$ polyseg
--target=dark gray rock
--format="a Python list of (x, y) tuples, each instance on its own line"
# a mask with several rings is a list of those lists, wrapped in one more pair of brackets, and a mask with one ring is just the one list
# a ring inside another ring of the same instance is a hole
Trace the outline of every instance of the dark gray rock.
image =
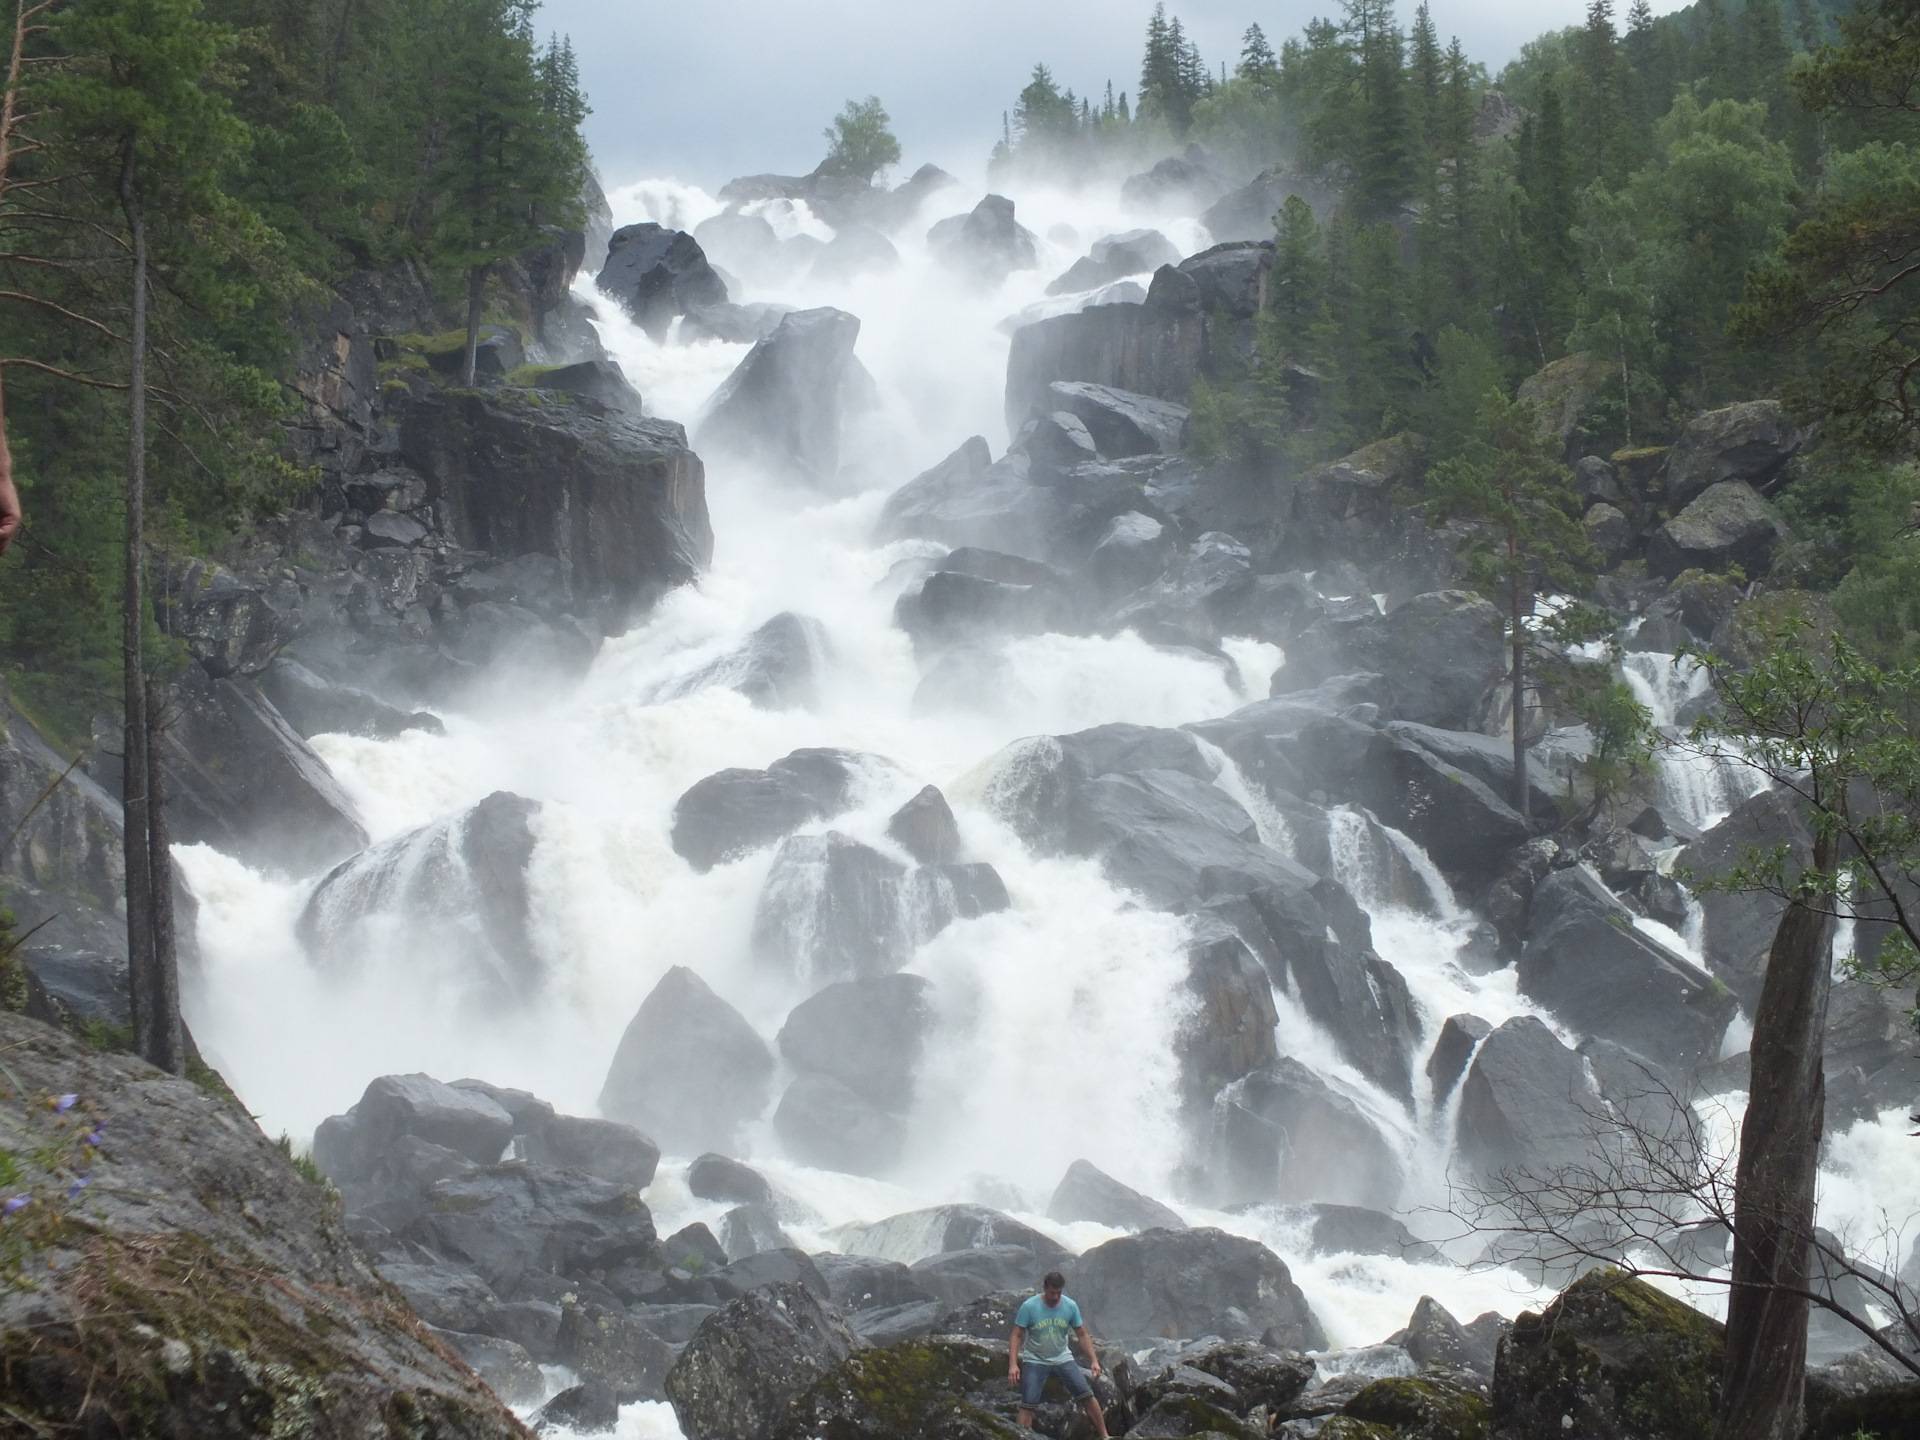
[(943, 1306), (957, 1307), (985, 1294), (1012, 1291), (1030, 1292), (1037, 1286), (1042, 1275), (1058, 1261), (1042, 1262), (1023, 1246), (987, 1244), (941, 1253), (917, 1261), (909, 1268), (915, 1283), (930, 1292)]
[(1293, 1057), (1283, 1057), (1226, 1090), (1212, 1118), (1208, 1172), (1221, 1203), (1258, 1201), (1321, 1202), (1358, 1206), (1390, 1207), (1397, 1199), (1406, 1175), (1399, 1155), (1353, 1097)]
[[(770, 1050), (743, 1017), (688, 968), (676, 965), (655, 985), (624, 1032), (599, 1098), (599, 1108), (607, 1115), (634, 1125), (669, 1149), (684, 1154), (730, 1143), (740, 1125), (762, 1114), (775, 1062)], [(712, 1083), (716, 1074), (728, 1077), (725, 1086)]]
[(1115, 1227), (1140, 1230), (1185, 1228), (1185, 1222), (1170, 1208), (1112, 1178), (1082, 1158), (1073, 1162), (1053, 1192), (1047, 1211), (1050, 1218), (1064, 1222), (1088, 1220)]
[(1003, 635), (1038, 634), (1065, 627), (1065, 599), (1054, 585), (1015, 584), (944, 569), (929, 574), (918, 589), (902, 595), (895, 607), (894, 622), (912, 638), (917, 651), (929, 651)]
[(797, 750), (761, 770), (728, 769), (700, 780), (675, 802), (671, 840), (676, 851), (700, 871), (767, 845), (809, 821), (838, 813), (849, 805), (860, 757), (852, 752), (826, 749)]
[(1426, 1065), (1426, 1072), (1430, 1081), (1435, 1105), (1442, 1105), (1464, 1073), (1475, 1048), (1492, 1030), (1492, 1026), (1478, 1016), (1463, 1014), (1449, 1017), (1442, 1027)]
[(1326, 184), (1295, 174), (1282, 165), (1266, 168), (1241, 188), (1229, 192), (1200, 215), (1201, 222), (1217, 241), (1272, 241), (1278, 213), (1290, 196), (1298, 195), (1323, 215), (1330, 207)]
[(426, 1194), (424, 1212), (408, 1229), (406, 1236), (457, 1263), (469, 1266), (498, 1290), (512, 1286), (529, 1269), (567, 1277), (584, 1276), (626, 1262), (644, 1263), (657, 1257), (658, 1243), (650, 1212), (633, 1187), (572, 1172), (554, 1171), (517, 1162), (482, 1168), (435, 1183)]
[(1010, 1246), (1024, 1250), (1041, 1272), (1065, 1260), (1070, 1252), (1046, 1235), (999, 1211), (977, 1204), (951, 1204), (903, 1213), (867, 1224), (845, 1226), (835, 1236), (850, 1254), (912, 1254), (918, 1259), (972, 1249)]
[(961, 856), (961, 839), (957, 822), (945, 798), (937, 787), (928, 785), (899, 808), (889, 820), (886, 832), (920, 864), (941, 865), (958, 863)]
[(597, 1381), (609, 1387), (618, 1405), (664, 1398), (663, 1382), (674, 1361), (674, 1349), (637, 1319), (625, 1314), (590, 1305), (565, 1305), (556, 1342), (560, 1361), (587, 1382)]
[(741, 1204), (773, 1205), (775, 1197), (771, 1185), (756, 1171), (742, 1163), (718, 1154), (706, 1153), (697, 1157), (689, 1168), (687, 1179), (690, 1192), (698, 1198), (729, 1201)]
[(160, 763), (164, 768), (171, 839), (176, 844), (203, 843), (294, 874), (310, 874), (362, 849), (369, 839), (350, 798), (318, 755), (250, 682), (212, 679), (197, 666), (186, 669), (169, 688), (169, 723), (160, 734)]
[(1468, 727), (1488, 690), (1504, 672), (1499, 613), (1489, 602), (1463, 591), (1441, 591), (1415, 597), (1388, 614), (1321, 619), (1298, 635), (1273, 683), (1275, 696), (1306, 689), (1333, 677), (1363, 671), (1381, 674), (1387, 682), (1389, 717), (1457, 730)]
[(1588, 1158), (1591, 1138), (1602, 1113), (1580, 1058), (1537, 1019), (1524, 1015), (1501, 1024), (1482, 1042), (1463, 1080), (1456, 1135), (1457, 1154), (1481, 1176), (1490, 1179), (1507, 1170), (1530, 1166), (1537, 1171)]
[(1752, 579), (1768, 572), (1775, 549), (1788, 533), (1772, 507), (1745, 481), (1728, 480), (1710, 486), (1651, 536), (1646, 550), (1649, 572), (1669, 579), (1693, 568), (1719, 573), (1735, 567)]
[(792, 1240), (783, 1230), (774, 1214), (765, 1206), (754, 1204), (742, 1204), (723, 1215), (720, 1242), (725, 1264), (767, 1252), (794, 1248)]
[[(1791, 866), (1804, 866), (1810, 858), (1813, 838), (1802, 809), (1787, 791), (1772, 788), (1744, 801), (1725, 818), (1681, 851), (1673, 868), (1683, 880), (1706, 882), (1726, 875), (1752, 851), (1786, 846)], [(1703, 955), (1714, 974), (1727, 983), (1750, 1010), (1757, 1005), (1764, 977), (1767, 954), (1784, 908), (1778, 897), (1752, 893), (1719, 893), (1695, 882), (1696, 895), (1704, 911)]]
[[(857, 1352), (794, 1401), (771, 1440), (815, 1440), (826, 1435), (838, 1440), (890, 1440), (910, 1436), (942, 1440), (1016, 1440), (1022, 1434), (1001, 1411), (1009, 1411), (1016, 1396), (1005, 1382), (1005, 1347), (956, 1336), (939, 1336)], [(1065, 1406), (1053, 1406), (1061, 1418), (1065, 1420)], [(1059, 1424), (1051, 1422), (1049, 1433), (1059, 1433)]]
[(1718, 1056), (1722, 1036), (1737, 1004), (1731, 991), (1704, 971), (1635, 928), (1630, 913), (1586, 866), (1554, 870), (1540, 883), (1533, 897), (1528, 937), (1519, 964), (1519, 989), (1581, 1032), (1641, 1046), (1679, 1074)]
[(380, 1278), (398, 1290), (423, 1320), (444, 1330), (463, 1330), (481, 1325), (498, 1304), (493, 1291), (477, 1274), (443, 1263), (385, 1263), (379, 1266)]
[(983, 289), (999, 287), (1013, 272), (1035, 268), (1039, 261), (1035, 236), (1016, 220), (1014, 202), (1002, 196), (990, 194), (982, 199), (970, 213), (938, 222), (928, 232), (928, 243), (936, 259), (970, 284)]
[(1383, 821), (1400, 829), (1422, 846), (1449, 877), (1468, 885), (1485, 884), (1532, 832), (1530, 824), (1478, 778), (1446, 762), (1410, 735), (1383, 731), (1375, 735), (1367, 748), (1364, 775), (1358, 788), (1363, 801)]
[(724, 1299), (729, 1299), (774, 1285), (799, 1284), (820, 1300), (826, 1300), (830, 1289), (809, 1257), (794, 1247), (762, 1249), (734, 1261), (713, 1278)]
[[(771, 336), (785, 316), (793, 312), (796, 307), (772, 302), (754, 302), (745, 304), (731, 303), (703, 306), (688, 313), (681, 323), (679, 335), (683, 341), (718, 340), (733, 344), (753, 345)], [(796, 236), (788, 245), (789, 249), (803, 240), (811, 243), (811, 237)]]
[(711, 560), (713, 538), (704, 494), (704, 467), (677, 423), (579, 406), (535, 406), (516, 391), (427, 393), (409, 403), (400, 430), (401, 455), (428, 481), (428, 497), (447, 537), (462, 547), (497, 557), (552, 556), (572, 614), (590, 621), (602, 634), (618, 633), (666, 591), (694, 579)]
[(797, 709), (811, 707), (817, 700), (819, 680), (834, 652), (824, 626), (810, 617), (783, 611), (756, 628), (737, 648), (687, 675), (669, 682), (654, 694), (655, 700), (666, 700), (712, 688), (732, 688), (762, 709)]
[(918, 1303), (931, 1299), (930, 1293), (913, 1280), (908, 1266), (900, 1262), (863, 1256), (825, 1253), (811, 1257), (828, 1286), (830, 1297), (835, 1304), (850, 1313), (864, 1309)]
[(1179, 1231), (1153, 1230), (1111, 1241), (1085, 1253), (1075, 1262), (1072, 1290), (1095, 1332), (1120, 1341), (1213, 1335), (1232, 1340), (1255, 1339), (1270, 1330), (1291, 1350), (1323, 1347), (1322, 1329), (1283, 1261), (1260, 1243), (1204, 1227)]
[(607, 359), (591, 359), (541, 370), (533, 381), (533, 388), (583, 397), (609, 409), (639, 414), (642, 408), (642, 399), (616, 363)]
[(1633, 525), (1625, 514), (1610, 504), (1599, 503), (1592, 506), (1583, 517), (1582, 526), (1587, 542), (1594, 549), (1603, 569), (1612, 569), (1630, 552), (1634, 537)]
[(730, 209), (701, 221), (690, 233), (710, 260), (735, 272), (756, 272), (774, 261), (780, 248), (780, 239), (772, 224), (763, 216)]
[(696, 1222), (681, 1228), (661, 1242), (661, 1260), (667, 1267), (690, 1271), (725, 1268), (732, 1257), (725, 1243), (714, 1235), (711, 1229), (703, 1223)]
[(336, 866), (315, 887), (300, 915), (296, 930), (313, 961), (327, 970), (352, 972), (372, 964), (405, 963), (464, 975), (476, 991), (523, 997), (536, 993), (545, 982), (545, 966), (533, 936), (528, 871), (535, 843), (533, 824), (539, 804), (506, 792), (495, 792), (465, 812), (390, 839)]
[(831, 1075), (804, 1072), (790, 1084), (773, 1116), (774, 1130), (790, 1154), (803, 1163), (853, 1174), (878, 1175), (886, 1172), (897, 1162), (908, 1134), (905, 1116), (879, 1106)]
[(1182, 449), (1190, 413), (1187, 406), (1086, 382), (1058, 381), (1047, 387), (1047, 402), (1056, 410), (1073, 414), (1085, 426), (1101, 459), (1116, 459), (1139, 455), (1176, 454)]
[(933, 1019), (928, 1000), (931, 982), (919, 975), (891, 974), (830, 984), (800, 1004), (788, 1016), (776, 1039), (782, 1057), (797, 1071), (831, 1076), (883, 1110), (905, 1111), (910, 1105), (914, 1075)]
[(298, 733), (308, 739), (320, 733), (345, 733), (386, 740), (411, 730), (440, 734), (445, 728), (438, 716), (422, 711), (410, 711), (388, 703), (364, 690), (330, 682), (298, 662), (281, 655), (257, 678), (260, 691)]
[(1494, 1372), (1495, 1349), (1468, 1332), (1449, 1312), (1430, 1296), (1421, 1296), (1406, 1327), (1389, 1338), (1388, 1344), (1400, 1346), (1423, 1368), (1440, 1368), (1463, 1371), (1490, 1380)]
[(619, 1403), (611, 1387), (602, 1381), (587, 1380), (562, 1391), (539, 1409), (531, 1424), (538, 1435), (553, 1429), (564, 1428), (584, 1434), (611, 1432), (617, 1424)]
[(814, 281), (832, 284), (847, 284), (864, 275), (882, 274), (897, 269), (900, 264), (899, 252), (883, 233), (871, 227), (856, 225), (841, 229), (814, 259), (810, 275)]
[(756, 906), (752, 931), (753, 952), (761, 964), (816, 984), (830, 980), (884, 975), (898, 969), (909, 957), (914, 938), (903, 903), (907, 882), (907, 868), (870, 846), (836, 831), (791, 836), (780, 845)]
[(1210, 155), (1199, 145), (1191, 145), (1183, 154), (1163, 157), (1147, 170), (1129, 177), (1122, 185), (1122, 201), (1128, 209), (1191, 214), (1212, 203), (1230, 188), (1230, 183), (1219, 174)]
[(663, 340), (673, 318), (695, 308), (728, 301), (727, 285), (713, 269), (695, 237), (650, 222), (622, 227), (610, 236), (607, 258), (595, 282), (600, 290), (616, 299), (655, 341)]
[(282, 649), (297, 636), (298, 623), (276, 606), (267, 586), (245, 580), (212, 561), (192, 558), (177, 571), (167, 566), (159, 577), (154, 598), (157, 619), (166, 633), (178, 639), (211, 678), (257, 677), (271, 666)]
[(802, 1285), (783, 1284), (744, 1295), (704, 1321), (666, 1376), (664, 1388), (687, 1440), (770, 1440), (790, 1403), (852, 1353), (859, 1342), (842, 1319)]
[(1431, 1263), (1443, 1258), (1435, 1247), (1417, 1239), (1397, 1218), (1377, 1210), (1351, 1205), (1317, 1203), (1295, 1208), (1291, 1214), (1309, 1222), (1309, 1246), (1319, 1254), (1351, 1253), (1384, 1255), (1417, 1263)]
[(661, 1152), (656, 1144), (638, 1129), (618, 1121), (583, 1117), (555, 1116), (525, 1138), (525, 1158), (534, 1163), (578, 1171), (642, 1190), (652, 1182)]
[(1219, 1093), (1247, 1075), (1278, 1060), (1274, 1031), (1278, 1022), (1271, 979), (1240, 936), (1226, 922), (1207, 915), (1196, 920), (1188, 949), (1188, 972), (1184, 983), (1195, 1004), (1175, 1036), (1174, 1047), (1180, 1061), (1184, 1099), (1195, 1113), (1210, 1112)]
[(1726, 481), (1743, 481), (1763, 494), (1771, 493), (1806, 440), (1777, 400), (1745, 401), (1700, 414), (1691, 419), (1667, 454), (1665, 481), (1668, 503), (1678, 511), (1716, 485)]
[(714, 395), (697, 429), (696, 441), (703, 452), (724, 454), (761, 467), (772, 477), (793, 476), (815, 486), (830, 486), (839, 474), (844, 420), (861, 397), (853, 351), (861, 328), (858, 317), (828, 307), (784, 315), (774, 332), (756, 345)]
[(1198, 286), (1190, 276), (1165, 265), (1155, 275), (1145, 303), (1097, 305), (1082, 311), (1037, 321), (1014, 331), (1004, 404), (1010, 432), (1015, 431), (1034, 413), (1042, 413), (1049, 386), (1058, 381), (1081, 381), (1184, 403), (1206, 359), (1207, 321)]
[(315, 1134), (313, 1157), (322, 1172), (339, 1183), (367, 1178), (377, 1161), (404, 1137), (412, 1137), (449, 1150), (478, 1165), (490, 1165), (499, 1160), (514, 1130), (513, 1117), (490, 1097), (417, 1074), (381, 1076), (370, 1083), (360, 1099), (345, 1115), (325, 1119)]

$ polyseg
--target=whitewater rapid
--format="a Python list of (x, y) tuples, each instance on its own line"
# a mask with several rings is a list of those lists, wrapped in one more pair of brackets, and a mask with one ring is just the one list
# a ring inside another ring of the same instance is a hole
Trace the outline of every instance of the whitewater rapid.
[[(670, 966), (689, 965), (769, 1038), (805, 990), (751, 963), (748, 930), (772, 851), (694, 873), (667, 841), (672, 804), (694, 782), (727, 766), (759, 768), (801, 746), (833, 746), (882, 757), (863, 771), (855, 808), (832, 827), (886, 849), (886, 817), (925, 783), (949, 796), (971, 857), (993, 863), (1009, 888), (1009, 911), (953, 924), (919, 950), (907, 968), (930, 979), (937, 1024), (917, 1086), (908, 1151), (892, 1182), (835, 1174), (787, 1162), (764, 1120), (743, 1155), (820, 1221), (788, 1227), (804, 1249), (836, 1248), (832, 1231), (932, 1204), (976, 1198), (1081, 1250), (1120, 1232), (1050, 1221), (1042, 1212), (1064, 1166), (1078, 1155), (1201, 1222), (1261, 1239), (1288, 1261), (1336, 1347), (1375, 1343), (1402, 1325), (1423, 1293), (1463, 1318), (1535, 1304), (1544, 1293), (1516, 1271), (1310, 1253), (1293, 1221), (1273, 1210), (1227, 1214), (1178, 1202), (1175, 1177), (1183, 1157), (1173, 1043), (1186, 964), (1184, 921), (1139, 907), (1088, 861), (1035, 857), (981, 802), (982, 766), (1015, 740), (1120, 721), (1167, 727), (1224, 715), (1263, 695), (1281, 652), (1251, 638), (1226, 643), (1239, 673), (1138, 639), (1041, 635), (1006, 644), (1008, 684), (970, 707), (929, 714), (913, 703), (920, 676), (908, 637), (891, 623), (904, 562), (945, 552), (926, 541), (874, 546), (869, 537), (886, 494), (976, 433), (1003, 450), (1004, 318), (1046, 300), (1041, 288), (1103, 234), (1152, 223), (1190, 254), (1208, 239), (1193, 220), (1131, 213), (1083, 195), (1015, 192), (1021, 221), (1040, 238), (1041, 266), (980, 297), (938, 274), (920, 236), (930, 221), (971, 204), (971, 192), (951, 191), (902, 232), (899, 269), (845, 286), (753, 287), (741, 299), (837, 305), (862, 317), (858, 353), (880, 388), (881, 416), (847, 441), (857, 493), (828, 498), (734, 466), (710, 464), (706, 491), (716, 539), (712, 571), (601, 648), (588, 676), (572, 690), (527, 693), (505, 675), (479, 708), (444, 714), (445, 735), (414, 731), (387, 741), (332, 734), (314, 739), (377, 842), (460, 811), (499, 789), (541, 801), (530, 879), (536, 940), (553, 979), (540, 998), (509, 1014), (464, 1002), (457, 977), (395, 946), (370, 955), (355, 976), (322, 978), (305, 959), (293, 927), (314, 879), (274, 875), (200, 845), (179, 853), (198, 902), (203, 973), (186, 998), (195, 1036), (268, 1130), (306, 1143), (321, 1118), (348, 1109), (374, 1075), (408, 1070), (527, 1088), (574, 1113), (591, 1114), (617, 1041), (641, 1001)], [(1372, 917), (1376, 948), (1406, 976), (1427, 1044), (1448, 1016), (1468, 1010), (1494, 1023), (1538, 1010), (1518, 994), (1512, 968), (1478, 976), (1461, 960), (1475, 922), (1419, 847), (1354, 812), (1335, 811), (1329, 838), (1337, 875)], [(1410, 1166), (1402, 1205), (1414, 1230), (1436, 1231), (1429, 1208), (1444, 1208), (1451, 1115), (1424, 1088), (1411, 1109), (1354, 1070), (1293, 996), (1279, 992), (1280, 1048), (1312, 1064), (1371, 1114)], [(784, 610), (820, 620), (832, 645), (816, 704), (764, 711), (728, 689), (657, 698)], [(603, 342), (656, 414), (690, 424), (749, 347), (714, 341), (654, 344), (583, 278), (575, 292), (594, 309)], [(652, 219), (687, 230), (722, 207), (694, 187), (653, 180), (612, 191), (616, 224)], [(1865, 1141), (1834, 1146), (1845, 1210), (1867, 1215), (1881, 1186), (1862, 1167), (1901, 1163), (1910, 1194), (1920, 1177), (1912, 1156)], [(646, 1195), (662, 1234), (726, 1210), (686, 1190), (686, 1157), (667, 1156)], [(1006, 1121), (1039, 1088), (1068, 1096), (1075, 1138)], [(1285, 823), (1224, 762), (1216, 783), (1249, 807), (1268, 842), (1286, 849)], [(666, 1406), (627, 1406), (619, 1434), (657, 1439), (679, 1434)], [(831, 235), (804, 205), (784, 201), (761, 209), (781, 234)], [(1689, 820), (1729, 798), (1690, 794)]]

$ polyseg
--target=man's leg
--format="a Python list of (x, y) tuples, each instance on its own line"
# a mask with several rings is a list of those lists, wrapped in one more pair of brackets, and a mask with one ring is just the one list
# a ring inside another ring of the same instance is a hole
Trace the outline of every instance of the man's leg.
[(1022, 1407), (1017, 1410), (1017, 1423), (1020, 1428), (1031, 1430), (1033, 1428), (1034, 1414), (1032, 1410)]
[(1108, 1437), (1108, 1431), (1105, 1424), (1103, 1410), (1097, 1396), (1089, 1394), (1083, 1402), (1087, 1414), (1095, 1428), (1096, 1434), (1100, 1437)]

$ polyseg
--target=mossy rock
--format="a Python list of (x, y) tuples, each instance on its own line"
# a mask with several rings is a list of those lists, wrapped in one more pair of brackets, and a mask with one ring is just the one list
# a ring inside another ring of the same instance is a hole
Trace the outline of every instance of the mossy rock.
[(1502, 1346), (1492, 1392), (1492, 1434), (1496, 1437), (1573, 1434), (1585, 1440), (1709, 1440), (1719, 1398), (1725, 1327), (1641, 1280), (1606, 1268), (1580, 1277), (1543, 1312), (1522, 1314)]
[(1156, 1440), (1205, 1435), (1219, 1435), (1235, 1440), (1262, 1440), (1259, 1431), (1231, 1413), (1196, 1395), (1168, 1395), (1158, 1401), (1145, 1413), (1128, 1433), (1146, 1440)]
[(1455, 1380), (1431, 1376), (1379, 1378), (1345, 1406), (1344, 1416), (1394, 1427), (1402, 1440), (1483, 1440), (1488, 1433), (1491, 1409), (1485, 1394)]
[(954, 1337), (934, 1337), (856, 1353), (794, 1400), (774, 1440), (883, 1440), (894, 1436), (937, 1435), (958, 1440), (995, 1440), (1024, 1433), (982, 1406), (975, 1397), (997, 1385), (1006, 1390), (1006, 1355), (1003, 1347)]
[(1393, 1430), (1383, 1425), (1345, 1415), (1332, 1417), (1316, 1434), (1316, 1440), (1399, 1440)]
[(1861, 1435), (1876, 1440), (1895, 1440), (1920, 1434), (1920, 1382), (1908, 1382), (1845, 1397), (1823, 1408), (1817, 1416), (1811, 1414), (1805, 1440), (1854, 1440)]

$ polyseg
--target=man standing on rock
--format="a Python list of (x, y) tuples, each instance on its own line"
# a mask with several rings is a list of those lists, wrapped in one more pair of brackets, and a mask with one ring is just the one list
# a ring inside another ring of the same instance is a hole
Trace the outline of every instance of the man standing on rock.
[(1010, 1343), (1009, 1382), (1021, 1390), (1021, 1402), (1017, 1418), (1021, 1428), (1033, 1429), (1034, 1415), (1049, 1376), (1057, 1376), (1075, 1399), (1081, 1402), (1099, 1437), (1108, 1436), (1103, 1412), (1089, 1380), (1071, 1353), (1070, 1340), (1077, 1340), (1089, 1360), (1091, 1379), (1097, 1379), (1102, 1371), (1095, 1346), (1077, 1304), (1064, 1294), (1064, 1275), (1052, 1270), (1042, 1278), (1042, 1294), (1026, 1298), (1017, 1311)]

